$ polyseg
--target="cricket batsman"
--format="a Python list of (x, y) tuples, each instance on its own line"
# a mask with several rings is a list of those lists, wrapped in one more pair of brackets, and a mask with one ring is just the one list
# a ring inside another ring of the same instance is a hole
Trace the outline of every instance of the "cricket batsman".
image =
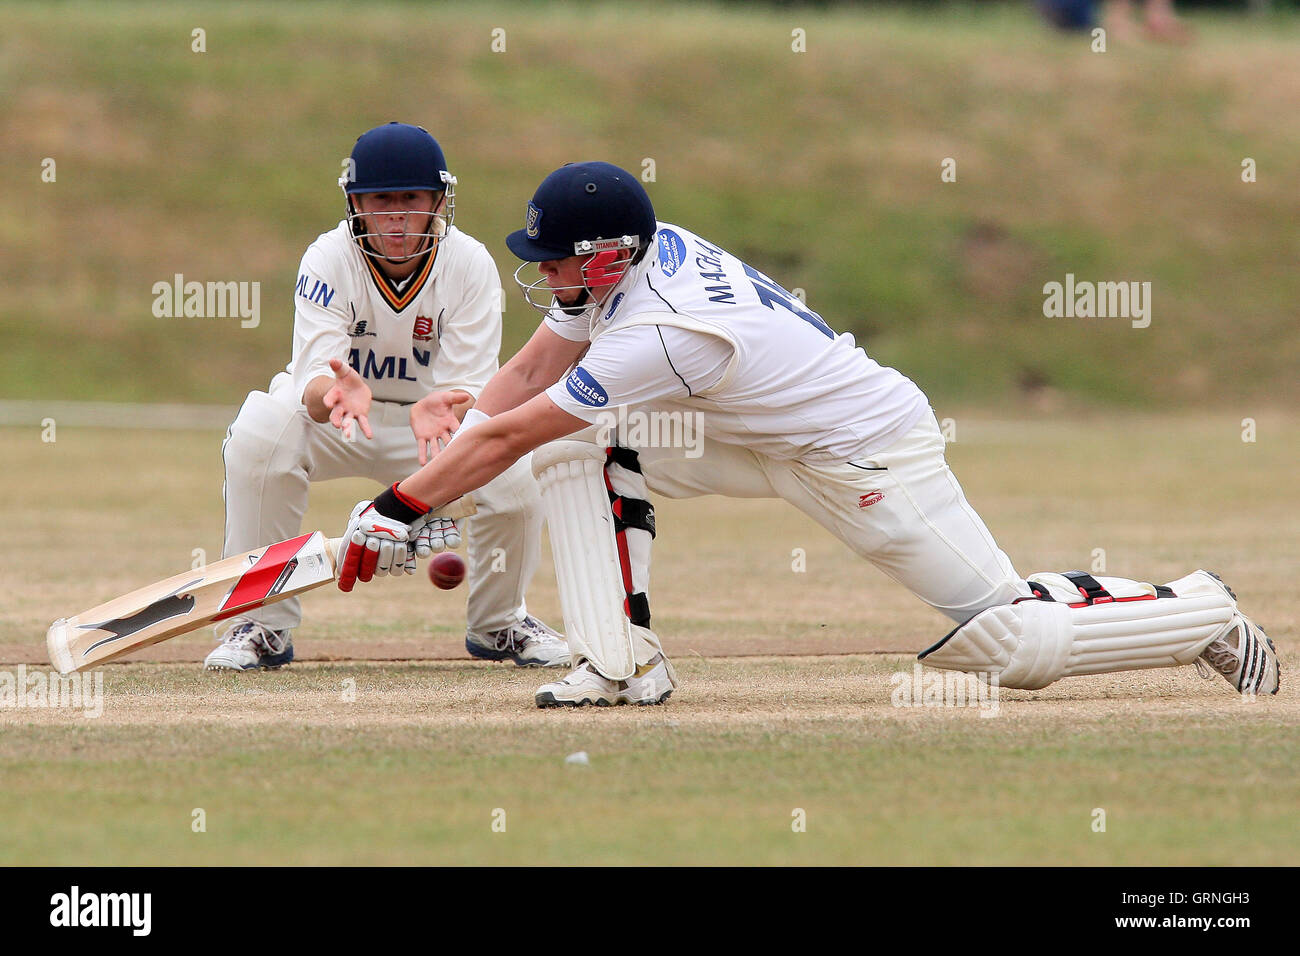
[[(1208, 677), (1218, 672), (1242, 695), (1276, 694), (1280, 672), (1273, 642), (1238, 609), (1235, 594), (1213, 574), (1200, 569), (1162, 585), (1072, 571), (1020, 575), (969, 503), (945, 460), (945, 442), (925, 394), (904, 375), (878, 363), (775, 281), (699, 235), (658, 219), (637, 177), (606, 162), (566, 164), (544, 179), (527, 206), (524, 228), (509, 235), (508, 246), (524, 263), (514, 274), (528, 300), (546, 316), (528, 343), (484, 386), (474, 409), (448, 446), (420, 470), (355, 511), (341, 555), (341, 587), (388, 569), (381, 548), (384, 536), (406, 541), (419, 532), (426, 512), (488, 482), (529, 454), (542, 486), (574, 670), (536, 692), (539, 707), (662, 703), (678, 684), (650, 622), (649, 569), (655, 522), (648, 491), (674, 499), (707, 494), (787, 500), (956, 625), (919, 658), (933, 667), (995, 675), (1001, 686), (1037, 690), (1067, 676), (1194, 664)], [(703, 414), (703, 456), (691, 459), (679, 449), (631, 447), (608, 429), (611, 408)], [(520, 276), (534, 262), (541, 277)]]
[[(501, 335), (501, 300), (498, 270), (484, 246), (453, 225), (456, 182), (434, 137), (421, 127), (389, 122), (358, 137), (340, 184), (346, 196), (346, 219), (309, 246), (296, 277), (293, 358), (265, 392), (251, 391), (223, 443), (226, 513), (224, 555), (236, 554), (298, 534), (312, 482), (364, 476), (388, 486), (424, 465), (467, 415), (497, 367)], [(526, 454), (475, 488), (476, 515), (463, 521), (468, 540), (468, 652), (474, 657), (532, 666), (568, 666), (570, 653), (562, 636), (528, 614), (524, 597), (539, 557), (542, 516), (539, 492)], [(231, 620), (204, 665), (211, 670), (273, 669), (293, 660), (292, 631), (301, 621), (300, 600), (292, 598)], [(460, 527), (439, 517), (412, 524), (391, 573), (413, 573), (417, 556), (460, 546)]]

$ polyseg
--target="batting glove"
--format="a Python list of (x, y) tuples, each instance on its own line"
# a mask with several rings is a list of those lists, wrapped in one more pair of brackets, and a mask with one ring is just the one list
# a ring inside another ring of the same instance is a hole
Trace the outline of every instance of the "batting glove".
[(377, 574), (392, 574), (413, 573), (415, 569), (415, 556), (410, 545), (414, 537), (413, 524), (421, 524), (428, 509), (419, 510), (420, 503), (396, 490), (395, 485), (372, 501), (361, 501), (352, 511), (338, 557), (338, 587), (345, 592), (352, 590), (356, 581), (368, 582)]

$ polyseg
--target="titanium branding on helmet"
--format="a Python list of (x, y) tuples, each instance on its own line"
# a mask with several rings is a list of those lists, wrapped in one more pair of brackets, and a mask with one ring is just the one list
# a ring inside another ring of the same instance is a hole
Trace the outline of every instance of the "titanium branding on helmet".
[(678, 235), (671, 230), (666, 229), (659, 231), (658, 238), (659, 254), (661, 269), (666, 277), (672, 277), (680, 267), (685, 258), (686, 251), (684, 243)]
[(530, 200), (528, 206), (525, 231), (527, 236), (534, 239), (538, 237), (539, 233), (539, 224), (543, 211)]
[(614, 296), (608, 309), (603, 317), (603, 321), (609, 322), (625, 295), (625, 293), (620, 292)]
[(566, 381), (566, 389), (575, 399), (585, 405), (592, 407), (601, 407), (607, 404), (609, 400), (607, 392), (603, 388), (587, 371), (579, 366), (572, 371)]

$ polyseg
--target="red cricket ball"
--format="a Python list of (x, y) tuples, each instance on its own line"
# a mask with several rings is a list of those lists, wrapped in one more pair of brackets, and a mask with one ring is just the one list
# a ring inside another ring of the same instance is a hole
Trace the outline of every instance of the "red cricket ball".
[(466, 565), (462, 558), (454, 552), (447, 551), (438, 553), (431, 558), (428, 565), (428, 572), (431, 582), (440, 589), (449, 590), (458, 586), (463, 580), (466, 574)]

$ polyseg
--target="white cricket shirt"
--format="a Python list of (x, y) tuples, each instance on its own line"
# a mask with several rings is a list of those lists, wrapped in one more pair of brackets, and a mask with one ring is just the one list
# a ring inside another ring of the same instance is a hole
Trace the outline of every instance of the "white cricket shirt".
[(547, 395), (562, 409), (589, 422), (597, 422), (602, 411), (624, 405), (668, 411), (701, 412), (704, 434), (722, 442), (747, 446), (772, 458), (844, 462), (881, 452), (905, 434), (929, 409), (926, 395), (904, 375), (869, 358), (848, 333), (835, 334), (817, 314), (769, 278), (718, 247), (680, 227), (660, 222), (656, 247), (620, 281), (602, 306), (573, 317), (553, 309), (544, 320), (554, 332), (573, 341), (590, 340), (592, 345), (568, 377), (547, 389)]
[(394, 284), (357, 247), (345, 221), (319, 237), (304, 254), (296, 282), (293, 354), (287, 369), (272, 382), (273, 390), (291, 380), (293, 397), (300, 402), (306, 385), (319, 375), (332, 376), (328, 359), (340, 358), (357, 370), (378, 401), (411, 403), (438, 389), (461, 389), (476, 397), (497, 368), (501, 337), (500, 282), (495, 263), (483, 245), (454, 226), (409, 279)]

